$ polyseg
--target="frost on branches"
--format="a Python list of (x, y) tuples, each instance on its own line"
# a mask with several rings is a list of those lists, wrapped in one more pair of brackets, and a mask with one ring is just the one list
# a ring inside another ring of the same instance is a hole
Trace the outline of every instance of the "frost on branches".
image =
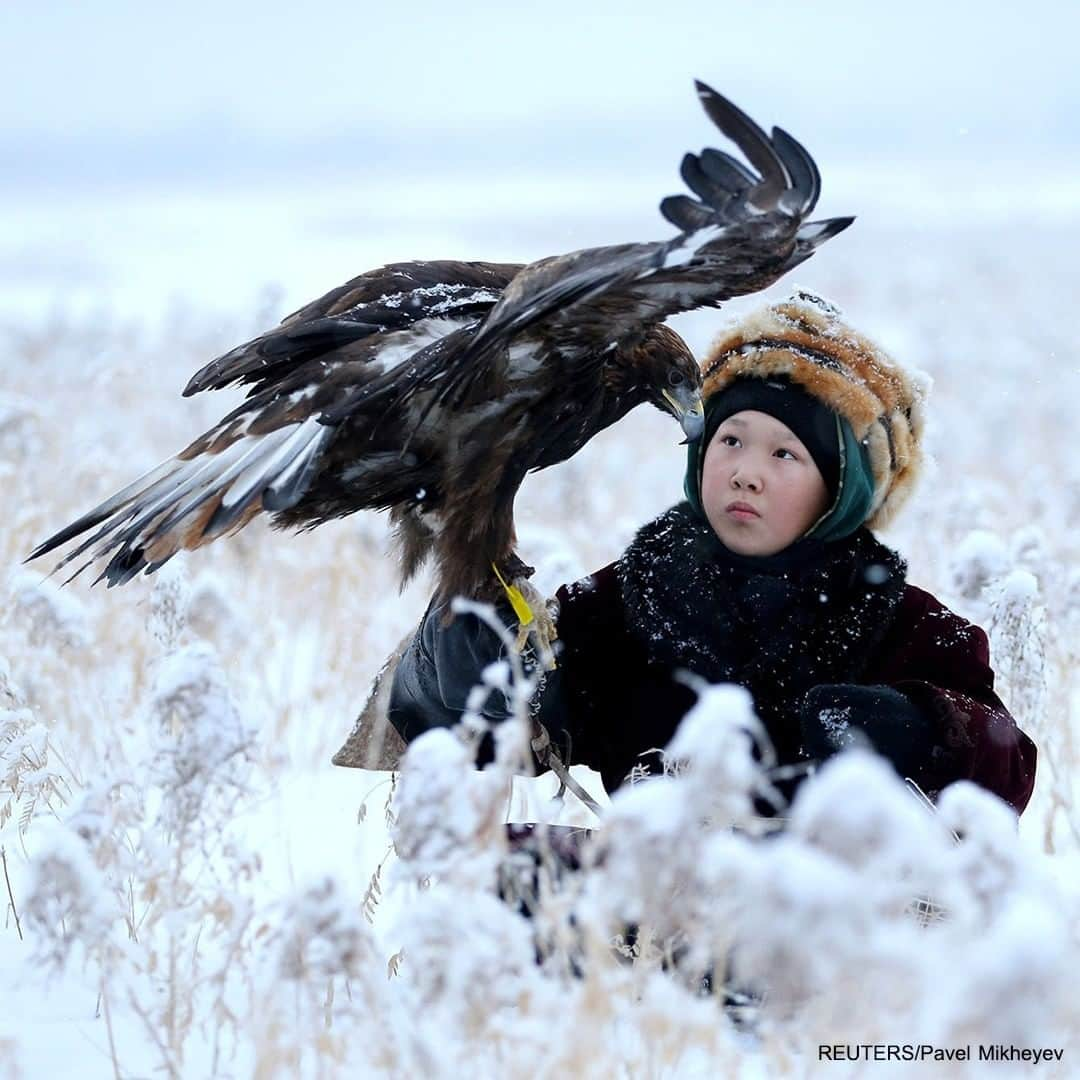
[[(229, 835), (228, 825), (238, 805), (250, 795), (255, 733), (232, 698), (226, 677), (211, 647), (198, 641), (178, 645), (183, 629), (177, 606), (155, 605), (153, 619), (169, 628), (158, 640), (170, 648), (153, 662), (153, 681), (145, 693), (137, 732), (106, 746), (106, 769), (80, 782), (66, 784), (71, 798), (49, 828), (39, 828), (21, 902), (38, 960), (93, 980), (108, 1023), (115, 1008), (136, 1019), (143, 1040), (156, 1047), (161, 1067), (178, 1076), (201, 1029), (213, 1019), (212, 1060), (216, 1062), (223, 1044), (238, 1035), (236, 998), (248, 980), (240, 960), (250, 952), (254, 933), (251, 883), (259, 867)], [(23, 769), (17, 778), (21, 790), (40, 780), (49, 743), (40, 726), (26, 723), (7, 740), (8, 755), (18, 762), (41, 763), (36, 778)], [(25, 708), (13, 718), (30, 717)]]
[[(531, 916), (499, 895), (512, 859), (504, 826), (513, 779), (528, 761), (530, 681), (514, 658), (488, 667), (459, 730), (434, 730), (411, 743), (386, 808), (390, 853), (379, 865), (375, 902), (348, 872), (353, 850), (304, 834), (323, 857), (323, 871), (271, 887), (240, 823), (265, 798), (282, 763), (260, 745), (266, 730), (250, 716), (221, 655), (197, 630), (213, 614), (213, 591), (190, 587), (180, 564), (149, 593), (147, 651), (133, 720), (91, 732), (98, 768), (82, 770), (36, 696), (16, 681), (12, 662), (0, 663), (0, 831), (32, 858), (12, 892), (34, 968), (85, 987), (83, 1006), (107, 1027), (103, 1040), (121, 1075), (158, 1070), (170, 1076), (351, 1074), (547, 1076), (738, 1070), (750, 1060), (778, 1076), (814, 1054), (819, 1041), (967, 1043), (994, 1041), (1056, 1046), (1080, 1024), (1072, 981), (1080, 951), (1073, 925), (1080, 889), (1020, 844), (1012, 811), (971, 784), (950, 786), (933, 813), (876, 757), (856, 747), (825, 764), (785, 807), (770, 748), (745, 690), (694, 682), (699, 698), (661, 755), (664, 772), (621, 787), (583, 847), (579, 871), (562, 873), (540, 830), (536, 861), (513, 864), (536, 881)], [(1058, 662), (1044, 628), (1060, 598), (1046, 596), (1038, 536), (1028, 533), (1009, 546), (979, 535), (957, 553), (952, 582), (991, 635), (1004, 693), (1032, 727), (1041, 724), (1055, 697), (1048, 670)], [(93, 620), (14, 580), (22, 591), (8, 625), (73, 656)], [(503, 693), (516, 716), (493, 731), (479, 709), (490, 692)], [(496, 760), (481, 772), (473, 767), (478, 739), (491, 730)], [(763, 804), (775, 807), (785, 828), (757, 816)], [(1063, 821), (1072, 803), (1060, 776)]]
[[(565, 876), (542, 864), (532, 918), (499, 896), (500, 867), (508, 858), (504, 821), (511, 775), (522, 767), (522, 717), (500, 730), (495, 763), (480, 772), (473, 767), (478, 720), (458, 731), (434, 730), (411, 743), (394, 791), (389, 917), (369, 924), (361, 897), (333, 870), (274, 896), (259, 891), (260, 866), (229, 827), (239, 807), (259, 794), (257, 739), (211, 646), (185, 636), (182, 596), (165, 594), (153, 617), (166, 622), (143, 701), (143, 739), (112, 746), (112, 772), (84, 782), (36, 834), (31, 872), (21, 892), (24, 926), (39, 960), (90, 979), (113, 1030), (118, 1061), (130, 1052), (135, 1029), (166, 1073), (294, 1075), (323, 1069), (449, 1076), (468, 1070), (503, 1076), (610, 1075), (613, 1069), (735, 1068), (751, 1053), (778, 1074), (821, 1041), (912, 1040), (951, 1046), (984, 1038), (1054, 1046), (1080, 1019), (1070, 984), (1079, 954), (1068, 916), (1078, 898), (1018, 843), (1014, 817), (1004, 804), (969, 784), (952, 785), (935, 814), (916, 800), (880, 758), (856, 748), (836, 757), (803, 784), (779, 832), (756, 816), (761, 801), (779, 803), (770, 753), (748, 694), (738, 687), (697, 685), (700, 697), (663, 753), (665, 773), (621, 788), (585, 846), (581, 870)], [(12, 689), (6, 698), (10, 754), (40, 764), (48, 750), (46, 735)], [(750, 1002), (758, 1042), (749, 1043), (732, 1022), (732, 1001)], [(516, 701), (515, 671), (495, 666), (484, 678)], [(1031, 594), (1018, 579), (1008, 594), (1014, 607)], [(918, 918), (919, 903), (933, 905), (935, 919)], [(23, 766), (18, 783), (36, 779)]]
[[(725, 1060), (740, 1051), (721, 1009), (725, 994), (758, 1002), (757, 1029), (775, 1051), (811, 1053), (821, 1031), (847, 1041), (927, 1040), (945, 1046), (978, 1040), (977, 1032), (1006, 1031), (1017, 1045), (1058, 1044), (1077, 1021), (1075, 995), (1065, 993), (1077, 945), (1060, 913), (1076, 902), (1018, 842), (1013, 813), (994, 796), (963, 782), (947, 789), (937, 814), (918, 801), (884, 762), (859, 748), (835, 758), (802, 786), (781, 832), (761, 830), (753, 799), (771, 795), (768, 754), (754, 758), (760, 729), (745, 692), (735, 687), (706, 687), (665, 752), (668, 774), (619, 789), (604, 822), (587, 843), (582, 871), (540, 890), (540, 909), (528, 920), (495, 898), (486, 858), (502, 847), (493, 818), (499, 787), (470, 772), (470, 750), (450, 732), (435, 732), (412, 745), (401, 780), (401, 872), (427, 886), (400, 914), (403, 960), (397, 981), (413, 1012), (409, 1024), (448, 1061), (485, 1061), (504, 1070), (514, 1045), (522, 1052), (520, 1075), (547, 1075), (568, 1061), (534, 1037), (538, 1031), (590, 1032), (584, 1059), (602, 1075), (623, 1054), (649, 1054), (639, 1035), (671, 1066)], [(455, 853), (474, 851), (485, 872), (470, 875)]]

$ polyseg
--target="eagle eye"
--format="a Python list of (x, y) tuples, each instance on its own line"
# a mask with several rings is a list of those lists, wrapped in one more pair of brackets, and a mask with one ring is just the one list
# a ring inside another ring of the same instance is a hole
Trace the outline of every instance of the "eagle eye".
[(682, 372), (677, 369), (671, 369), (668, 374), (668, 385), (673, 388), (681, 385), (685, 382), (685, 378)]

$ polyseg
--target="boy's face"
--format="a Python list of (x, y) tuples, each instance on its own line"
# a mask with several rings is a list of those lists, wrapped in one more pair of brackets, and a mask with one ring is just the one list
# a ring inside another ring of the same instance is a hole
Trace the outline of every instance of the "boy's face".
[[(707, 519), (724, 545), (740, 555), (765, 556), (780, 552), (801, 537), (828, 508), (828, 490), (818, 468), (805, 446), (784, 423), (765, 413), (746, 409), (724, 420), (706, 448), (702, 477), (702, 501)], [(748, 505), (757, 514), (740, 511), (734, 504)]]

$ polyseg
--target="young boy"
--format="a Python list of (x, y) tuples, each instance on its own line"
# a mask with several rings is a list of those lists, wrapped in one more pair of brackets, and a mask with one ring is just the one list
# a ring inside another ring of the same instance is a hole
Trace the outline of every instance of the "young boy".
[[(701, 439), (689, 445), (684, 501), (643, 527), (620, 559), (584, 580), (558, 590), (559, 667), (544, 678), (537, 712), (565, 764), (582, 763), (596, 769), (611, 792), (636, 766), (656, 764), (647, 751), (668, 743), (695, 695), (675, 674), (687, 670), (712, 683), (735, 682), (749, 689), (782, 766), (821, 760), (856, 742), (866, 742), (932, 797), (953, 780), (971, 779), (1022, 812), (1033, 790), (1036, 750), (994, 693), (986, 635), (905, 579), (906, 562), (870, 531), (888, 524), (910, 493), (920, 467), (921, 394), (909, 375), (873, 343), (843, 323), (834, 307), (803, 292), (787, 301), (759, 309), (716, 342), (704, 364), (705, 429)], [(456, 724), (481, 670), (500, 654), (493, 631), (471, 616), (459, 616), (445, 628), (441, 609), (430, 608), (394, 676), (387, 715), (406, 743), (430, 727)], [(483, 713), (495, 722), (508, 715), (500, 693), (492, 692)], [(481, 745), (478, 764), (491, 758), (490, 738)]]

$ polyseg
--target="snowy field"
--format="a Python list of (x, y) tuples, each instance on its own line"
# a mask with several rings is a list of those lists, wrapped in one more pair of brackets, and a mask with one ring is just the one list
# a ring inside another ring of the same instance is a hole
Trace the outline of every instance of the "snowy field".
[[(425, 581), (398, 595), (383, 520), (363, 515), (293, 538), (260, 524), (121, 589), (90, 588), (87, 574), (62, 590), (20, 559), (40, 540), (183, 445), (231, 406), (229, 394), (178, 397), (189, 375), (206, 360), (354, 272), (405, 255), (527, 258), (586, 243), (664, 235), (649, 198), (591, 221), (589, 191), (571, 191), (533, 217), (513, 216), (522, 192), (507, 191), (487, 207), (453, 195), (396, 238), (326, 228), (332, 191), (314, 216), (293, 196), (240, 204), (161, 197), (125, 207), (99, 204), (96, 234), (69, 245), (69, 280), (31, 207), (24, 236), (5, 251), (0, 453), (7, 516), (0, 537), (5, 596), (0, 623), (0, 820), (6, 912), (0, 944), (0, 1074), (15, 1076), (140, 1076), (575, 1076), (818, 1075), (818, 1043), (1007, 1044), (1064, 1050), (1040, 1075), (1080, 1071), (1080, 806), (1077, 801), (1080, 461), (1072, 436), (1079, 399), (1073, 318), (1080, 223), (1051, 182), (1020, 217), (1006, 191), (957, 215), (925, 198), (926, 213), (901, 208), (903, 186), (859, 198), (862, 220), (770, 296), (797, 282), (836, 301), (857, 324), (934, 379), (928, 440), (935, 465), (887, 540), (910, 559), (910, 578), (989, 630), (1001, 696), (1041, 748), (1037, 789), (1017, 837), (1000, 803), (961, 784), (932, 818), (871, 761), (849, 754), (805, 787), (784, 840), (755, 843), (720, 826), (746, 817), (747, 749), (735, 730), (745, 704), (718, 692), (704, 701), (678, 737), (703, 766), (620, 794), (606, 816), (607, 860), (544, 908), (543, 927), (565, 942), (571, 914), (590, 962), (583, 980), (533, 967), (528, 925), (490, 896), (502, 819), (589, 822), (586, 810), (548, 805), (551, 785), (519, 782), (511, 796), (504, 765), (472, 777), (450, 740), (427, 742), (399, 778), (329, 766), (382, 660), (424, 608)], [(523, 551), (550, 589), (616, 557), (638, 526), (679, 497), (683, 461), (671, 419), (641, 409), (560, 468), (529, 480), (518, 501)], [(627, 918), (662, 931), (678, 919), (703, 957), (744, 941), (742, 976), (773, 987), (755, 1037), (736, 1031), (713, 999), (695, 997), (645, 950), (633, 966), (615, 963), (604, 943)], [(675, 321), (700, 351), (725, 316), (712, 312)], [(915, 895), (933, 895), (949, 916), (924, 928), (905, 909)], [(830, 189), (830, 211), (861, 192), (851, 175)], [(56, 232), (92, 216), (69, 206), (51, 218)], [(831, 1064), (824, 1076), (862, 1075), (866, 1065)], [(874, 1066), (876, 1076), (934, 1067), (897, 1063)], [(270, 216), (283, 224), (271, 244), (261, 223)], [(504, 213), (514, 232), (484, 226)]]

